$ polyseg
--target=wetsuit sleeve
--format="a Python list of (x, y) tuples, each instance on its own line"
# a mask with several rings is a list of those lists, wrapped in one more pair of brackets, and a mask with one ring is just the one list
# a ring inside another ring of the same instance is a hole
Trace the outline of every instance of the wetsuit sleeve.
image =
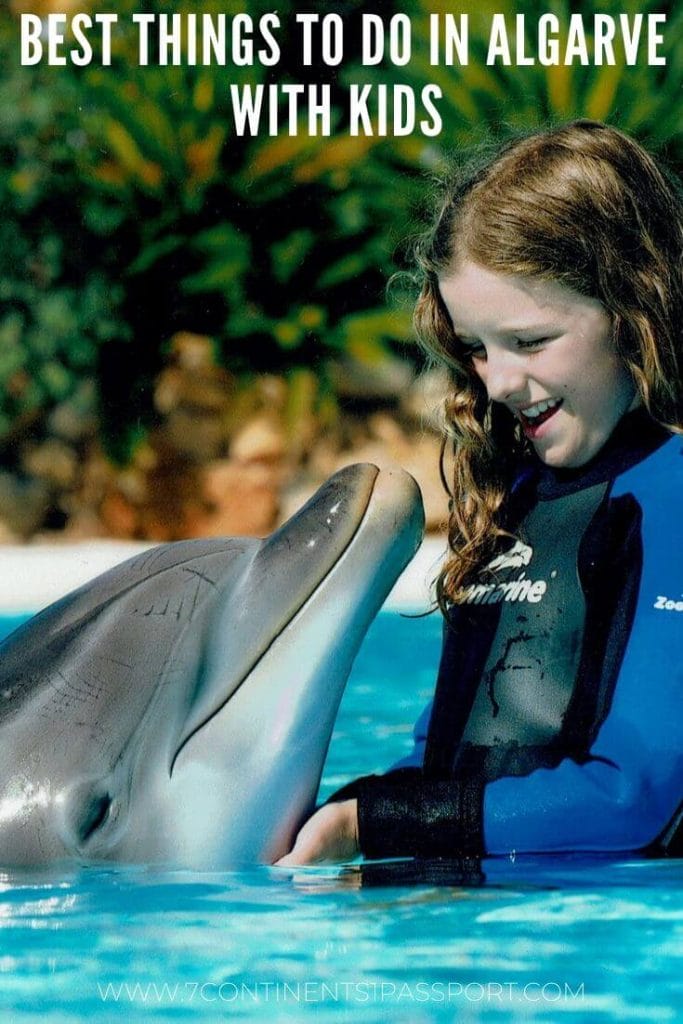
[[(365, 857), (495, 855), (517, 852), (601, 851), (610, 852), (641, 850), (654, 842), (677, 811), (683, 774), (683, 734), (681, 730), (679, 702), (660, 702), (656, 712), (643, 716), (642, 703), (631, 708), (615, 707), (604, 725), (589, 761), (580, 764), (567, 758), (553, 769), (540, 769), (525, 777), (502, 778), (483, 787), (472, 781), (426, 779), (420, 768), (400, 768), (383, 776), (371, 776), (358, 780), (345, 796), (358, 798), (360, 848)], [(665, 726), (678, 718), (679, 726), (673, 731)]]
[(420, 768), (402, 767), (383, 776), (369, 776), (352, 784), (359, 803), (359, 839), (365, 857), (492, 855), (520, 852), (599, 851), (610, 852), (643, 850), (655, 841), (675, 815), (680, 802), (683, 777), (683, 666), (677, 656), (683, 628), (683, 614), (664, 610), (658, 620), (653, 606), (636, 626), (610, 710), (584, 762), (565, 758), (557, 767), (537, 770), (525, 777), (507, 777), (480, 787), (473, 781), (427, 779)]
[[(484, 800), (483, 825), (485, 849), (493, 854), (521, 851), (593, 850), (601, 851), (640, 850), (654, 842), (672, 819), (680, 803), (683, 780), (683, 667), (673, 655), (673, 645), (639, 647), (637, 643), (622, 672), (612, 705), (585, 764), (566, 759), (553, 769), (540, 769), (523, 778), (503, 778), (487, 785)], [(683, 631), (683, 614), (678, 621), (669, 613), (669, 629)]]
[(449, 780), (439, 781), (427, 780), (423, 774), (422, 766), (433, 702), (430, 702), (419, 717), (414, 728), (414, 746), (410, 754), (396, 763), (386, 774), (361, 777), (347, 784), (328, 798), (328, 803), (351, 799), (358, 799), (359, 831), (361, 851), (366, 858), (374, 859), (399, 856), (415, 856), (428, 857), (447, 856), (451, 850), (475, 855), (480, 853), (482, 786), (470, 784), (463, 785)]
[(642, 850), (657, 842), (676, 816), (683, 793), (683, 604), (679, 604), (683, 567), (683, 549), (678, 522), (672, 518), (671, 509), (678, 506), (680, 492), (679, 445), (675, 445), (671, 492), (660, 494), (650, 486), (650, 502), (643, 524), (644, 562), (637, 609), (609, 709), (584, 760), (563, 759), (556, 768), (541, 768), (524, 777), (499, 779), (486, 786), (483, 805), (483, 844), (488, 852), (587, 850), (608, 852)]
[(374, 775), (362, 777), (348, 784), (331, 796), (328, 803), (357, 798), (360, 852), (368, 859), (411, 856), (425, 857), (481, 855), (482, 786), (477, 783), (426, 779), (421, 768), (401, 767), (380, 776)]

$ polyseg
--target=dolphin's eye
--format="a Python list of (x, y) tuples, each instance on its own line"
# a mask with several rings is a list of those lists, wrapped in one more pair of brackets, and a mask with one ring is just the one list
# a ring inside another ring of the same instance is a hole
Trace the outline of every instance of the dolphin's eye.
[(90, 839), (97, 830), (101, 828), (107, 819), (112, 805), (112, 797), (107, 793), (102, 793), (98, 794), (93, 794), (93, 798), (84, 809), (83, 816), (79, 823), (79, 837), (81, 842), (85, 842)]

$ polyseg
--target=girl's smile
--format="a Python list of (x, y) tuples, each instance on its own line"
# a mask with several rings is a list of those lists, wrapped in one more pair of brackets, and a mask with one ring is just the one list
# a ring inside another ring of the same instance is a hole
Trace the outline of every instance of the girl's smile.
[(638, 403), (636, 388), (614, 345), (610, 319), (600, 301), (586, 297), (555, 281), (494, 273), (470, 261), (462, 261), (455, 271), (440, 278), (440, 291), (457, 336), (492, 401), (502, 403), (516, 415), (540, 458), (550, 466), (572, 468), (585, 464), (600, 450), (625, 412)]

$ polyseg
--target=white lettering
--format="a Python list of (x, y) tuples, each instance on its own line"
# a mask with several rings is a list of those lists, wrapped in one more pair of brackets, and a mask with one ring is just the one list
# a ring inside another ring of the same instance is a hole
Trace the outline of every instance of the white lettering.
[(20, 20), (21, 44), (21, 65), (28, 66), (38, 64), (42, 58), (43, 47), (41, 42), (42, 22), (40, 16), (33, 14), (22, 14)]
[(422, 98), (426, 112), (432, 120), (420, 120), (420, 126), (421, 133), (427, 137), (435, 137), (439, 135), (442, 129), (442, 120), (438, 110), (433, 101), (438, 100), (442, 98), (442, 91), (439, 86), (431, 84), (424, 87), (422, 91)]
[(389, 85), (382, 83), (375, 86), (351, 83), (349, 90), (349, 135), (354, 136), (363, 135), (384, 137), (391, 135), (398, 137), (410, 135), (418, 128), (426, 136), (438, 135), (442, 124), (435, 102), (442, 97), (441, 89), (434, 85), (424, 86), (420, 94), (420, 99), (429, 118), (418, 120), (416, 95), (412, 87), (402, 84)]
[(658, 595), (653, 606), (655, 609), (662, 610), (679, 612), (683, 612), (683, 600), (671, 599), (664, 595)]
[[(344, 42), (343, 37), (344, 29), (343, 20), (339, 14), (332, 13), (322, 16), (321, 29), (321, 41), (320, 50), (323, 63), (328, 66), (337, 66), (343, 59)], [(313, 26), (318, 24), (321, 16), (316, 13), (297, 13), (296, 20), (302, 27), (302, 62), (304, 66), (310, 66), (313, 62)]]
[(530, 580), (523, 571), (516, 579), (498, 583), (474, 583), (462, 589), (456, 597), (456, 604), (496, 604), (500, 602), (511, 603), (522, 602), (539, 603), (547, 591), (548, 584), (544, 579)]
[(500, 58), (502, 64), (508, 67), (511, 63), (511, 57), (506, 24), (505, 19), (505, 15), (501, 13), (497, 13), (493, 15), (486, 62), (488, 66), (496, 63), (496, 59)]
[(516, 14), (516, 62), (517, 66), (528, 66), (536, 64), (535, 57), (525, 55), (525, 16), (522, 14)]
[(253, 23), (251, 18), (246, 12), (235, 15), (233, 22), (232, 45), (232, 61), (237, 66), (251, 66), (253, 62)]
[(547, 583), (543, 580), (538, 580), (533, 582), (529, 590), (528, 599), (529, 603), (536, 603), (540, 602), (547, 589)]
[(541, 64), (545, 66), (556, 66), (559, 62), (559, 41), (557, 37), (559, 30), (559, 18), (555, 15), (551, 13), (546, 13), (541, 16), (538, 26), (539, 30), (539, 59)]
[(572, 14), (570, 18), (568, 35), (565, 52), (564, 65), (572, 65), (576, 56), (582, 65), (586, 66), (590, 63), (582, 14)]
[(663, 35), (655, 30), (660, 23), (663, 26), (666, 21), (666, 14), (652, 14), (648, 16), (648, 65), (666, 65), (666, 57), (658, 53), (658, 48), (663, 44), (664, 40)]
[(614, 67), (616, 61), (613, 43), (616, 30), (614, 18), (608, 15), (600, 14), (596, 14), (594, 25), (594, 45), (595, 49), (594, 62), (597, 66), (606, 63)]
[(154, 20), (154, 14), (132, 13), (132, 21), (138, 25), (138, 62), (140, 66), (147, 66), (149, 62), (149, 29)]
[[(280, 85), (272, 84), (265, 86), (261, 83), (254, 85), (249, 84), (241, 86), (231, 82), (230, 93), (236, 134), (240, 136), (247, 135), (258, 136), (261, 122), (267, 118), (269, 136), (275, 136), (285, 129), (290, 136), (306, 133), (310, 136), (322, 135), (328, 137), (331, 133), (331, 87), (327, 83), (320, 86), (286, 83)], [(306, 126), (299, 122), (302, 110), (307, 113)], [(286, 111), (281, 111), (281, 102), (285, 98), (287, 102)], [(281, 130), (281, 119), (286, 123)], [(267, 111), (263, 108), (267, 102)]]
[[(619, 35), (626, 65), (633, 66), (646, 60), (648, 65), (664, 65), (668, 61), (661, 51), (664, 41), (663, 29), (666, 22), (666, 14), (621, 13), (617, 16), (597, 12), (590, 17), (579, 13), (571, 13), (566, 22), (552, 12), (545, 12), (539, 15), (533, 28), (523, 13), (515, 14), (514, 39), (514, 58), (511, 52), (512, 25), (503, 13), (493, 13), (490, 26), (486, 64), (495, 64), (525, 66), (540, 64), (544, 66), (616, 65), (615, 44)], [(430, 29), (430, 60), (432, 64), (440, 63), (439, 17), (433, 14)], [(448, 64), (446, 51), (443, 62)]]
[[(386, 28), (381, 16), (367, 13), (362, 16), (362, 61), (364, 65), (371, 66), (379, 64), (384, 57), (387, 48), (385, 40)], [(391, 16), (388, 27), (388, 55), (391, 63), (397, 66), (404, 66), (410, 61), (412, 49), (411, 22), (407, 14), (399, 13)]]
[(430, 16), (430, 65), (435, 66), (442, 66), (451, 67), (456, 63), (460, 65), (467, 65), (469, 60), (469, 47), (468, 36), (469, 18), (468, 14), (460, 14), (456, 23), (456, 15), (447, 12), (444, 17), (445, 36), (443, 42), (443, 54), (441, 54), (441, 16), (433, 12)]
[[(251, 66), (257, 58), (261, 65), (272, 66), (280, 60), (280, 48), (273, 32), (281, 26), (277, 13), (263, 14), (256, 23), (250, 15), (243, 13), (236, 14), (229, 23), (226, 14), (201, 14), (201, 23), (196, 12), (186, 14), (172, 13), (149, 14), (145, 13), (133, 13), (130, 18), (138, 28), (138, 62), (140, 66), (147, 66), (156, 59), (160, 65), (185, 63), (189, 66), (195, 66), (200, 58), (203, 66), (213, 65), (225, 66), (230, 58), (235, 66)], [(150, 56), (150, 47), (156, 39), (158, 56)], [(258, 31), (263, 45), (256, 49), (254, 37)], [(229, 40), (227, 32), (228, 23), (230, 28)]]
[(52, 13), (47, 16), (48, 36), (48, 63), (52, 66), (61, 66), (66, 65), (67, 61), (65, 56), (60, 55), (58, 51), (64, 42), (65, 36), (67, 15), (58, 13)]

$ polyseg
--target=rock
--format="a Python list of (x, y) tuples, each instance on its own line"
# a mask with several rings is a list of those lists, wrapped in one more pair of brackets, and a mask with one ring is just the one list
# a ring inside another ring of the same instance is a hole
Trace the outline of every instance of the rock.
[(120, 492), (112, 491), (105, 496), (100, 507), (100, 518), (110, 536), (120, 539), (128, 539), (138, 537), (138, 512), (135, 506)]
[(232, 460), (222, 460), (207, 467), (203, 473), (203, 495), (210, 508), (192, 524), (190, 536), (249, 535), (263, 536), (271, 532), (277, 520), (278, 515), (281, 474), (266, 464), (254, 462), (245, 465)]
[(329, 372), (335, 391), (339, 396), (363, 401), (374, 400), (396, 400), (410, 387), (415, 373), (408, 361), (388, 355), (376, 364), (348, 358), (331, 364)]
[(74, 449), (61, 440), (53, 438), (38, 444), (29, 446), (24, 449), (21, 460), (23, 470), (28, 475), (44, 481), (52, 488), (56, 490), (65, 490), (73, 487), (76, 482), (79, 466), (77, 455)]
[(315, 444), (307, 464), (307, 471), (311, 479), (321, 481), (326, 479), (335, 472), (338, 461), (341, 446), (337, 437), (331, 438), (323, 436)]
[(370, 415), (367, 420), (367, 429), (370, 436), (384, 444), (392, 451), (398, 453), (406, 449), (409, 444), (406, 434), (394, 417), (383, 412)]
[(425, 508), (427, 531), (441, 531), (445, 526), (448, 514), (447, 499), (439, 473), (440, 438), (428, 431), (416, 435), (407, 433), (391, 415), (383, 412), (374, 414), (365, 421), (365, 437), (361, 436), (360, 424), (356, 423), (351, 431), (355, 434), (352, 445), (341, 450), (324, 439), (318, 440), (307, 466), (282, 493), (280, 512), (281, 522), (296, 512), (328, 476), (344, 466), (359, 462), (367, 462), (382, 468), (400, 466), (413, 475), (421, 489)]
[(68, 399), (56, 406), (47, 417), (46, 426), (48, 434), (52, 435), (72, 444), (77, 444), (85, 439), (96, 435), (98, 424), (96, 412), (96, 388), (93, 380), (84, 380), (76, 389), (75, 393)]
[(225, 452), (228, 444), (228, 434), (224, 420), (220, 415), (201, 413), (196, 410), (180, 407), (169, 412), (160, 431), (164, 436), (165, 443), (176, 451), (180, 457), (189, 459), (198, 464), (210, 459), (216, 458)]
[(281, 425), (276, 418), (267, 414), (256, 415), (236, 433), (230, 445), (230, 454), (231, 458), (243, 463), (258, 461), (274, 462), (283, 459), (286, 454), (286, 447), (284, 433)]
[(35, 479), (23, 480), (7, 472), (0, 472), (0, 518), (11, 532), (23, 539), (28, 539), (38, 530), (44, 521), (51, 506), (50, 490), (44, 482)]
[[(111, 536), (104, 523), (101, 516), (95, 509), (65, 501), (65, 510), (68, 514), (68, 520), (60, 538), (67, 543), (77, 543), (92, 539), (106, 539)], [(55, 538), (54, 531), (46, 535), (48, 542), (54, 542)], [(122, 533), (121, 537), (130, 537), (130, 533)], [(40, 534), (36, 539), (40, 539)]]
[(168, 446), (177, 451), (181, 457), (190, 459), (198, 464), (221, 456), (227, 450), (231, 403), (235, 389), (233, 377), (215, 362), (214, 347), (210, 338), (181, 331), (172, 338), (169, 365), (162, 370), (155, 384), (154, 403), (164, 422), (156, 432), (163, 435)]
[(2, 519), (0, 519), (0, 545), (4, 545), (17, 544), (21, 538), (16, 533), (12, 531), (8, 524)]
[(440, 442), (438, 438), (427, 434), (411, 440), (410, 449), (401, 459), (401, 465), (416, 478), (422, 494), (425, 511), (426, 532), (440, 532), (446, 528), (448, 517), (448, 497), (444, 489), (440, 476), (439, 468)]

